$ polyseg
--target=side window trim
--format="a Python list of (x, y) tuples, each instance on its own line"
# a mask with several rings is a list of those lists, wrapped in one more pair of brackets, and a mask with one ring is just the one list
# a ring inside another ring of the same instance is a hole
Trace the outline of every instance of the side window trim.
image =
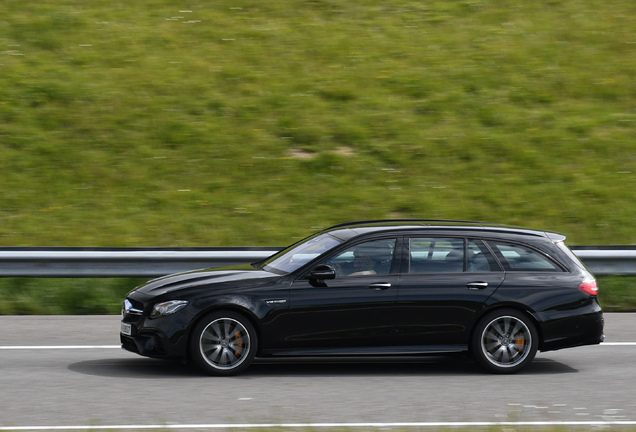
[(399, 235), (395, 237), (396, 241), (395, 247), (393, 255), (393, 259), (390, 271), (390, 274), (401, 274), (404, 266), (405, 260), (408, 267), (408, 260), (404, 259), (409, 255), (405, 255), (408, 253), (408, 243), (403, 236)]

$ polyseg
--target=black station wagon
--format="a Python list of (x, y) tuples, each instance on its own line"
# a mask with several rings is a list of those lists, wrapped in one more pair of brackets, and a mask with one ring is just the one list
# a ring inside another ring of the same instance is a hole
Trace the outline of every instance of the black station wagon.
[(563, 234), (471, 222), (421, 220), (389, 220), (357, 222), (337, 225), (306, 238), (259, 263), (176, 274), (152, 280), (129, 293), (124, 304), (120, 335), (123, 348), (144, 356), (187, 360), (212, 375), (231, 375), (245, 370), (255, 357), (352, 356), (416, 355), (467, 352), (486, 370), (498, 373), (518, 372), (532, 361), (537, 351), (548, 351), (603, 342), (603, 315), (597, 299), (598, 289), (594, 277), (565, 245)]

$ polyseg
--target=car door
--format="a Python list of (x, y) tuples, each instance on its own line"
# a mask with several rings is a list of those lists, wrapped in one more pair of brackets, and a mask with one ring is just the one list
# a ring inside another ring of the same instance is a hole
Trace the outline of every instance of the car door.
[(405, 240), (404, 255), (398, 299), (399, 316), (397, 340), (403, 345), (418, 346), (428, 346), (428, 350), (434, 350), (435, 346), (449, 350), (452, 346), (465, 346), (468, 342), (470, 329), (477, 312), (483, 308), (486, 301), (501, 284), (504, 279), (504, 273), (483, 242), (477, 239), (469, 239), (453, 237), (432, 237), (411, 237)]
[(317, 263), (335, 269), (335, 278), (328, 280), (309, 280), (302, 277), (292, 283), (290, 293), (289, 308), (279, 319), (278, 328), (285, 328), (285, 340), (280, 342), (289, 350), (312, 350), (316, 353), (354, 353), (391, 344), (399, 279), (394, 258), (398, 242), (396, 238), (385, 238), (364, 242), (348, 247)]

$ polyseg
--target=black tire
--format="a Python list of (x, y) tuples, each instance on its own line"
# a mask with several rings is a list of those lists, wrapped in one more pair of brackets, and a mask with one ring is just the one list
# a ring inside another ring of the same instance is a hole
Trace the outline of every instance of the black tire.
[(536, 355), (539, 343), (538, 333), (532, 320), (524, 313), (511, 309), (501, 309), (488, 314), (479, 321), (473, 333), (470, 349), (473, 357), (479, 365), (491, 372), (503, 374), (516, 373), (528, 365)]
[(255, 329), (248, 319), (238, 313), (230, 311), (217, 311), (208, 315), (199, 322), (193, 330), (190, 341), (190, 354), (193, 361), (201, 370), (210, 375), (223, 376), (235, 375), (245, 370), (251, 363), (255, 355), (257, 347), (257, 337)]

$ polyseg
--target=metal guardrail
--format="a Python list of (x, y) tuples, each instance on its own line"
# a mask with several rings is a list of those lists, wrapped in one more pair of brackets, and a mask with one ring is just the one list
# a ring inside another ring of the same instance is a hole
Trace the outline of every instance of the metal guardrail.
[(242, 248), (195, 248), (191, 249), (175, 248), (0, 248), (0, 277), (78, 277), (83, 278), (106, 277), (156, 277), (174, 273), (198, 269), (255, 262), (266, 258), (282, 248), (272, 248), (246, 247)]
[(592, 272), (598, 276), (615, 275), (636, 276), (636, 246), (572, 246), (571, 249)]
[[(242, 248), (75, 248), (0, 248), (0, 277), (76, 277), (83, 278), (106, 277), (155, 277), (173, 273), (198, 269), (255, 262), (263, 259), (282, 249), (274, 247), (270, 248), (244, 247)], [(573, 246), (573, 251), (595, 275), (636, 275), (636, 246)]]

